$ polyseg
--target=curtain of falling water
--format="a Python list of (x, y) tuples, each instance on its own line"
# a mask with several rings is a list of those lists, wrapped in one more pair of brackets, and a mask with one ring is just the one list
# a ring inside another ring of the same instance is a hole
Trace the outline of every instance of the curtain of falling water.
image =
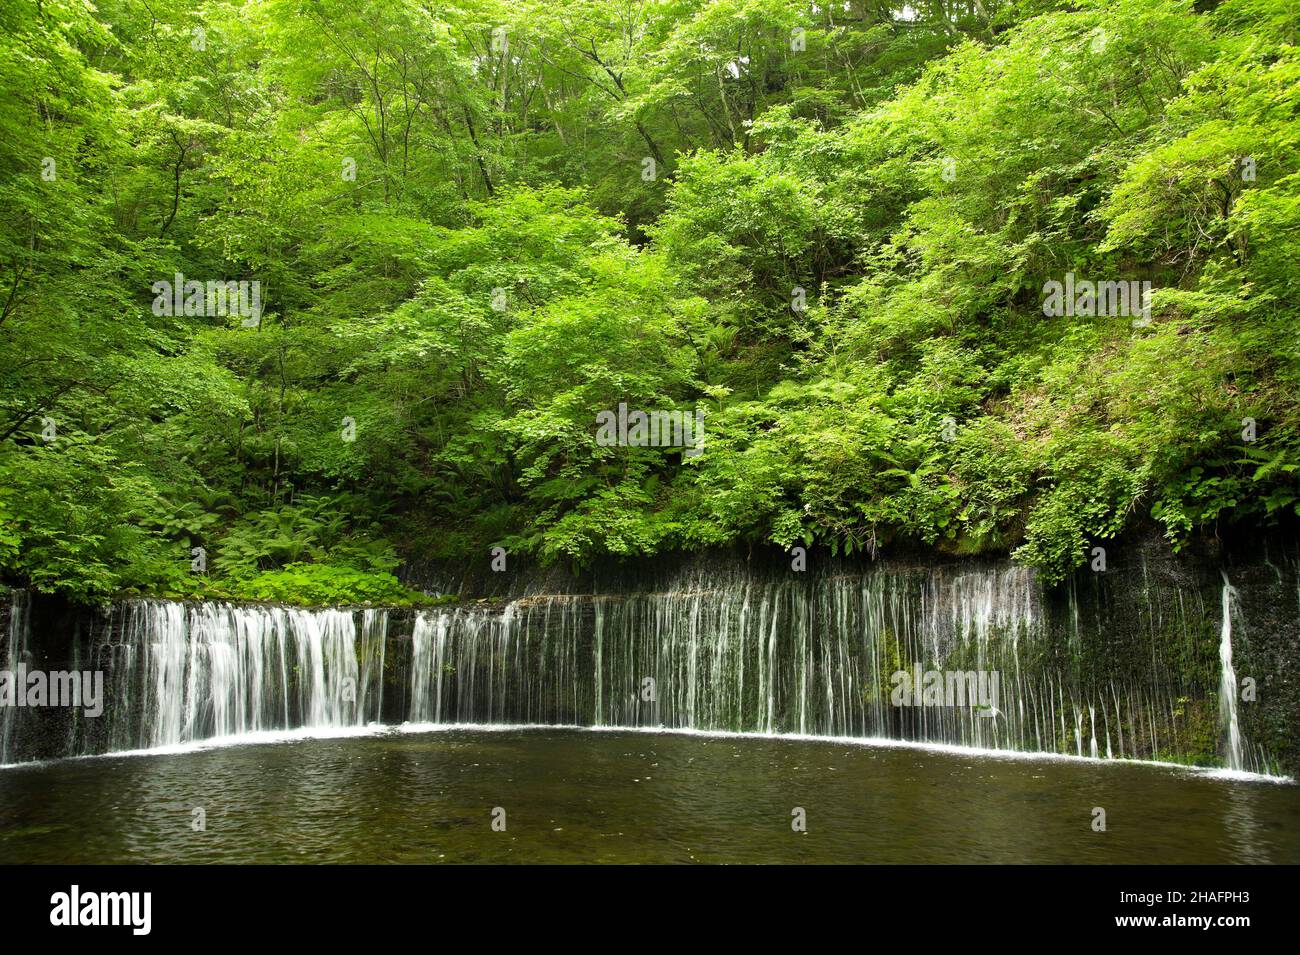
[[(1144, 621), (1118, 638), (1093, 602), (1070, 600), (1051, 625), (1043, 591), (1030, 571), (1005, 564), (981, 564), (791, 579), (702, 566), (678, 573), (657, 592), (522, 596), (496, 609), (438, 609), (419, 612), (408, 644), (393, 639), (387, 610), (348, 611), (143, 601), (122, 604), (120, 623), (92, 647), (89, 664), (106, 672), (107, 710), (93, 729), (74, 724), (65, 753), (122, 751), (279, 729), (349, 727), (402, 716), (414, 723), (535, 723), (665, 727), (921, 740), (988, 748), (1134, 758), (1205, 758), (1191, 749), (1190, 715), (1199, 700), (1218, 713), (1217, 670), (1207, 680), (1187, 671), (1213, 614), (1192, 590), (1156, 605), (1139, 590), (1134, 616)], [(997, 673), (999, 694), (991, 716), (968, 706), (894, 706), (894, 673), (913, 669)], [(15, 604), (7, 647), (11, 670), (28, 645), (23, 605)], [(1244, 768), (1257, 768), (1263, 756), (1232, 735), (1228, 752)], [(13, 759), (14, 719), (0, 711), (5, 762)], [(387, 667), (389, 691), (404, 697), (384, 706)]]
[[(11, 598), (10, 614), (7, 636), (7, 650), (5, 660), (5, 670), (11, 674), (16, 674), (21, 663), (27, 662), (29, 636), (28, 618), (30, 595), (24, 591), (14, 591)], [(15, 739), (19, 721), (25, 714), (18, 708), (11, 706), (0, 706), (0, 765), (12, 762), (16, 752)]]
[[(1131, 650), (1143, 669), (1108, 667), (1089, 656), (1073, 600), (1069, 610), (1075, 630), (1068, 639), (1045, 626), (1041, 591), (1030, 571), (1006, 565), (969, 570), (864, 574), (802, 581), (776, 581), (696, 571), (664, 593), (519, 598), (499, 613), (454, 609), (424, 611), (415, 622), (409, 719), (416, 722), (533, 723), (666, 727), (920, 740), (989, 748), (1131, 758), (1187, 758), (1185, 701), (1203, 692), (1165, 662), (1170, 653), (1156, 638), (1192, 641), (1195, 633), (1187, 621)], [(1000, 687), (996, 713), (987, 716), (971, 706), (893, 706), (893, 674), (916, 666), (928, 670), (996, 673)], [(1088, 640), (1105, 645), (1111, 635), (1093, 633)]]
[[(890, 704), (891, 675), (916, 663), (1004, 671), (999, 676), (1026, 692), (1032, 686), (1019, 671), (1018, 643), (1035, 635), (1038, 611), (1028, 571), (1011, 569), (914, 586), (920, 578), (884, 575), (783, 583), (695, 579), (681, 591), (613, 596), (521, 598), (497, 615), (458, 610), (425, 611), (415, 622), (411, 720), (416, 721), (573, 723), (618, 726), (663, 726), (853, 736), (903, 735), (978, 745), (1038, 748), (1051, 742), (1052, 724), (1041, 719), (1035, 728), (1020, 707), (990, 719), (965, 708), (920, 708), (902, 715)], [(1034, 696), (1054, 700), (1057, 683), (1047, 675)]]
[(370, 610), (363, 615), (360, 635), (353, 614), (345, 611), (141, 601), (126, 604), (121, 636), (99, 646), (97, 665), (109, 672), (112, 683), (107, 731), (109, 751), (161, 746), (276, 729), (346, 727), (377, 719), (382, 703), (382, 673), (387, 614)]

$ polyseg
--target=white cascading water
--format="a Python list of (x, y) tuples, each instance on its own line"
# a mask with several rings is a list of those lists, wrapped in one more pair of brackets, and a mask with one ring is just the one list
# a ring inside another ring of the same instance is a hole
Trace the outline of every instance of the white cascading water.
[(1222, 619), (1219, 652), (1221, 675), (1219, 692), (1221, 721), (1226, 739), (1225, 759), (1228, 769), (1239, 770), (1244, 768), (1243, 742), (1239, 724), (1237, 704), (1237, 680), (1233, 664), (1232, 631), (1232, 604), (1236, 593), (1224, 573), (1222, 596)]
[[(19, 664), (25, 660), (29, 636), (28, 615), (30, 595), (24, 591), (14, 591), (11, 596), (9, 623), (7, 630), (7, 648), (5, 666), (8, 673), (15, 673)], [(21, 711), (14, 707), (0, 705), (0, 764), (6, 764), (12, 761), (14, 750), (14, 737)]]
[(138, 601), (127, 604), (120, 638), (100, 646), (101, 662), (113, 679), (112, 705), (107, 715), (109, 750), (149, 748), (276, 729), (353, 727), (378, 717), (382, 703), (382, 671), (387, 615), (379, 611), (364, 615), (360, 645), (354, 615), (348, 611), (239, 606), (211, 603), (191, 605), (162, 601)]
[[(102, 719), (71, 725), (67, 754), (145, 749), (269, 731), (360, 727), (376, 722), (581, 725), (678, 728), (917, 740), (993, 749), (1129, 758), (1190, 759), (1186, 702), (1204, 698), (1212, 708), (1213, 684), (1188, 682), (1160, 640), (1200, 647), (1208, 616), (1196, 600), (1179, 594), (1173, 616), (1156, 627), (1153, 612), (1125, 638), (1126, 658), (1114, 658), (1115, 642), (1100, 619), (1084, 628), (1072, 591), (1062, 618), (1075, 621), (1071, 632), (1050, 629), (1043, 590), (1031, 571), (1006, 564), (892, 569), (814, 578), (766, 578), (738, 569), (691, 568), (666, 582), (660, 591), (522, 596), (496, 608), (467, 606), (420, 611), (390, 635), (393, 613), (141, 600), (121, 605), (111, 626), (91, 646), (91, 663), (106, 673), (107, 708)], [(894, 673), (921, 669), (998, 675), (999, 697), (991, 706), (893, 706)], [(1233, 591), (1224, 580), (1220, 702), (1230, 767), (1248, 768), (1236, 705), (1231, 639)], [(16, 603), (8, 643), (11, 666), (28, 641), (22, 603)], [(1, 713), (4, 763), (13, 756), (14, 721)]]
[[(1130, 679), (1090, 676), (1076, 658), (1079, 649), (1060, 645), (1043, 625), (1040, 589), (1031, 571), (1007, 566), (856, 575), (804, 581), (755, 580), (745, 575), (684, 575), (666, 592), (521, 597), (497, 613), (456, 608), (423, 611), (415, 621), (408, 720), (423, 723), (534, 723), (681, 728), (923, 740), (984, 748), (1138, 758), (1178, 754), (1169, 750), (1179, 697), (1189, 692), (1164, 665), (1161, 654), (1145, 651), (1158, 670)], [(962, 706), (896, 708), (890, 701), (891, 676), (916, 664), (932, 669), (998, 672), (1002, 699), (992, 717)]]

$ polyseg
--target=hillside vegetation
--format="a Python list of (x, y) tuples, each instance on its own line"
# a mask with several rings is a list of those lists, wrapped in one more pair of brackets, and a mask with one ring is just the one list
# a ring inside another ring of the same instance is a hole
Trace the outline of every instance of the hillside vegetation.
[[(882, 554), (905, 543), (948, 553), (1009, 553), (1055, 580), (1088, 559), (1089, 548), (1137, 522), (1156, 522), (1174, 544), (1226, 522), (1258, 526), (1294, 518), (1299, 503), (1300, 9), (1293, 0), (795, 2), (791, 0), (247, 0), (0, 0), (0, 572), (6, 580), (93, 601), (127, 593), (227, 595), (312, 602), (415, 600), (392, 574), (407, 555), (488, 561), (492, 546), (530, 560), (578, 562), (747, 542)], [(704, 415), (700, 450), (597, 441), (598, 415), (620, 408)], [(1145, 304), (1078, 301), (1044, 314), (1051, 282), (1151, 289)], [(186, 307), (177, 283), (255, 283), (257, 309)]]

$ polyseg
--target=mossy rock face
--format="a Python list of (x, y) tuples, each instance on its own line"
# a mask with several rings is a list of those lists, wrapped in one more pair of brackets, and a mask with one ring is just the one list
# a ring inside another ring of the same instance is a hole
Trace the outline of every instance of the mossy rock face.
[(1174, 712), (1174, 721), (1178, 746), (1173, 752), (1179, 756), (1166, 761), (1185, 762), (1190, 765), (1205, 766), (1219, 765), (1222, 761), (1218, 751), (1219, 735), (1218, 698), (1191, 699), (1183, 696), (1177, 700)]
[[(1224, 765), (1226, 747), (1220, 714), (1222, 607), (1225, 579), (1232, 588), (1231, 637), (1239, 698), (1245, 681), (1254, 680), (1255, 700), (1237, 699), (1238, 723), (1250, 749), (1248, 761), (1260, 765), (1262, 750), (1272, 762), (1271, 769), (1293, 775), (1300, 771), (1300, 682), (1290, 677), (1300, 666), (1300, 614), (1296, 611), (1300, 588), (1300, 548), (1293, 537), (1278, 535), (1237, 539), (1194, 541), (1176, 556), (1157, 536), (1137, 536), (1108, 545), (1108, 570), (1104, 575), (1081, 571), (1055, 593), (1062, 596), (1073, 587), (1075, 608), (1096, 645), (1090, 653), (1099, 676), (1141, 672), (1146, 685), (1166, 685), (1174, 702), (1174, 738), (1147, 757), (1201, 765)], [(1068, 620), (1062, 597), (1053, 618)]]
[(977, 534), (959, 530), (952, 538), (940, 538), (935, 543), (935, 549), (941, 554), (952, 557), (1000, 556), (1010, 552), (1023, 541), (1023, 534), (1018, 528), (1008, 531)]

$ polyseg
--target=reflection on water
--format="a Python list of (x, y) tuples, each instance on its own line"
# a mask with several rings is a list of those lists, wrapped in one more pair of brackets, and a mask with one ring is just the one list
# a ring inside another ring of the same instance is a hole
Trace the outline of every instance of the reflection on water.
[[(1300, 786), (1212, 777), (1150, 765), (990, 758), (966, 754), (789, 739), (538, 729), (489, 731), (450, 729), (438, 732), (311, 740), (184, 753), (69, 761), (0, 771), (0, 862), (92, 863), (107, 862), (815, 862), (836, 863), (1053, 862), (1217, 863), (1300, 862)], [(1106, 809), (1107, 832), (1092, 831), (1093, 807)], [(806, 810), (807, 832), (791, 831), (793, 808)], [(506, 810), (506, 831), (491, 830), (493, 807)], [(206, 831), (192, 830), (195, 808), (206, 813)]]

